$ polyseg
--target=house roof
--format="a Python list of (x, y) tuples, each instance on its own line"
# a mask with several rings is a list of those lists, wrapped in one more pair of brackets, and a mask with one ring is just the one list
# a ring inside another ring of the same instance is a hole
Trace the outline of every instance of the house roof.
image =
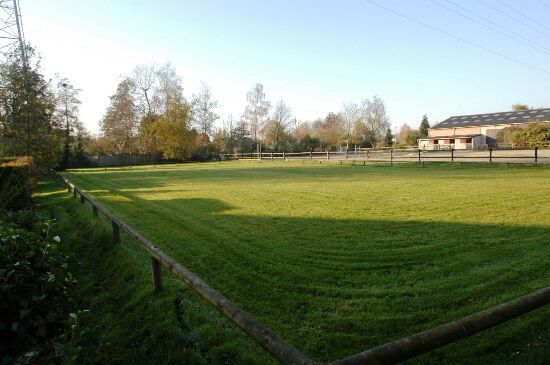
[(488, 125), (505, 124), (522, 124), (535, 121), (550, 121), (550, 108), (546, 108), (515, 112), (505, 112), (481, 114), (457, 116), (453, 116), (443, 121), (432, 127), (432, 129), (443, 128), (453, 128)]
[(451, 135), (441, 136), (425, 137), (420, 139), (422, 140), (426, 140), (445, 139), (453, 139), (470, 138), (482, 135), (480, 134), (471, 134), (469, 135)]

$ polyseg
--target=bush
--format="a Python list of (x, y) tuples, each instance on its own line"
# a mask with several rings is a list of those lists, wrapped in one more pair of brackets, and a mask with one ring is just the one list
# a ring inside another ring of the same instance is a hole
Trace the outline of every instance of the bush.
[(31, 197), (32, 191), (36, 185), (37, 177), (36, 169), (31, 157), (21, 157), (14, 160), (0, 164), (0, 209), (15, 210), (30, 208), (31, 202)]
[(497, 142), (520, 147), (535, 146), (550, 143), (550, 123), (530, 123), (526, 126), (512, 126), (500, 130), (497, 136)]
[[(74, 281), (68, 269), (68, 257), (62, 253), (58, 247), (59, 237), (52, 237), (51, 222), (34, 223), (29, 231), (14, 224), (0, 221), (0, 351), (2, 364), (13, 363), (15, 358), (22, 356), (22, 362), (37, 362), (41, 351), (48, 339), (63, 333), (67, 307), (69, 303), (68, 288)], [(10, 216), (27, 224), (34, 213), (22, 214)]]

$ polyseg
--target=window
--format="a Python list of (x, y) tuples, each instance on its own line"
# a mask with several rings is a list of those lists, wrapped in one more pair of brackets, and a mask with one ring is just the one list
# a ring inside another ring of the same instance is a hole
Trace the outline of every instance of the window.
[(466, 143), (472, 143), (472, 138), (466, 138), (465, 142), (466, 140)]
[(433, 143), (434, 144), (438, 144), (439, 141), (438, 140), (434, 140)]
[(450, 144), (454, 144), (455, 143), (455, 139), (450, 139), (449, 142)]

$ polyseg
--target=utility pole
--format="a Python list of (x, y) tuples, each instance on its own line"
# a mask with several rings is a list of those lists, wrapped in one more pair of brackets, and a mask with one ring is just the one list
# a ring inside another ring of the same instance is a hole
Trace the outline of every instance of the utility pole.
[(25, 46), (23, 25), (21, 18), (21, 14), (18, 0), (0, 0), (0, 55), (5, 58), (16, 50), (19, 49), (23, 66), (26, 70), (27, 65), (27, 61)]

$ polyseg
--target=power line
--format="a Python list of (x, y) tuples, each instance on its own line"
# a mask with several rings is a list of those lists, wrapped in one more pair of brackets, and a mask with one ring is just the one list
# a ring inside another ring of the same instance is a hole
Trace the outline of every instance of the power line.
[(550, 5), (548, 5), (541, 0), (538, 0), (539, 3), (548, 8), (550, 8)]
[[(532, 48), (543, 51), (541, 50), (547, 51), (543, 53), (550, 54), (550, 49), (540, 44), (529, 39), (518, 33), (508, 29), (507, 28), (496, 23), (491, 20), (484, 17), (475, 13), (451, 0), (446, 0), (447, 2), (464, 11), (492, 25), (503, 30), (505, 32), (509, 34), (513, 37), (521, 39), (526, 42), (521, 42), (519, 39), (514, 39), (517, 41), (523, 43), (527, 42)], [(492, 28), (479, 22), (476, 22), (496, 31), (501, 34), (503, 34), (497, 30)], [(432, 2), (435, 0), (431, 0)], [(473, 19), (470, 20), (474, 21)]]
[(500, 0), (496, 0), (497, 2), (516, 13), (528, 20), (533, 22), (543, 28), (550, 31), (550, 28), (549, 28), (535, 19), (530, 17), (510, 6), (504, 2)]
[(531, 25), (531, 24), (511, 15), (503, 11), (491, 4), (486, 2), (485, 0), (478, 0), (486, 6), (498, 12), (499, 13), (504, 15), (526, 26), (535, 31), (550, 37), (550, 34), (539, 29)]
[(550, 75), (550, 71), (540, 67), (532, 65), (504, 54), (481, 45), (467, 40), (461, 37), (436, 27), (428, 24), (422, 21), (387, 7), (380, 4), (372, 0), (362, 0), (368, 3), (403, 18), (415, 23), (419, 24), (427, 28), (455, 39), (467, 44), (485, 51), (492, 54), (506, 59), (513, 62), (545, 73)]

